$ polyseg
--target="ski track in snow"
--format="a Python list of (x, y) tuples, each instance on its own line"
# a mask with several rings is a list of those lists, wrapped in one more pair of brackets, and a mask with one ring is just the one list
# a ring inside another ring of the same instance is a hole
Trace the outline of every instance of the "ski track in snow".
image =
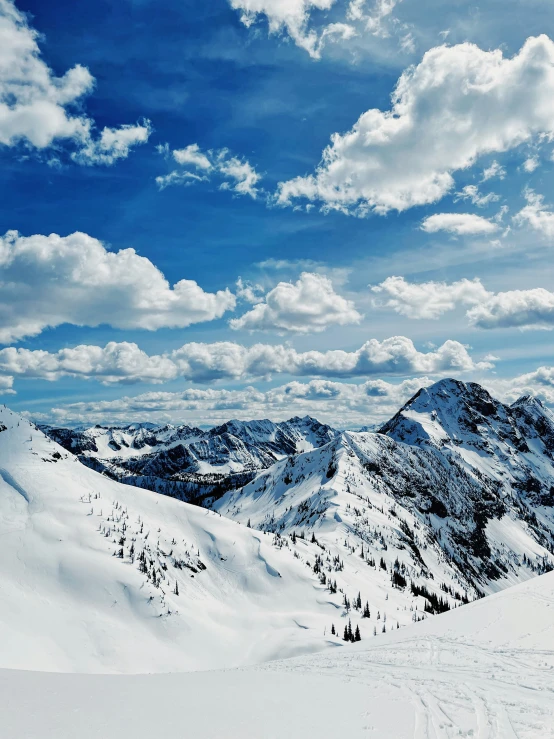
[(168, 739), (312, 739), (338, 739), (451, 739), (468, 736), (477, 739), (552, 739), (554, 732), (554, 572), (401, 631), (390, 632), (379, 639), (321, 653), (244, 668), (206, 672), (133, 676), (55, 674), (0, 670), (0, 715), (5, 739), (150, 739), (153, 734)]

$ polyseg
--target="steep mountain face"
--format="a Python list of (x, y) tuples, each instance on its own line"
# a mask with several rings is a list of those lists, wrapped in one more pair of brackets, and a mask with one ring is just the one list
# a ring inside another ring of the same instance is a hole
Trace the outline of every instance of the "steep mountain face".
[(524, 397), (511, 408), (497, 402), (481, 386), (446, 380), (418, 393), (378, 434), (347, 432), (318, 450), (281, 461), (238, 491), (231, 491), (212, 504), (217, 511), (263, 530), (287, 534), (303, 532), (324, 544), (332, 556), (346, 559), (351, 555), (373, 567), (381, 564), (395, 586), (415, 589), (425, 587), (436, 594), (466, 591), (470, 597), (497, 590), (551, 568), (554, 561), (554, 511), (551, 504), (554, 479), (554, 416), (536, 400)]
[(441, 453), (451, 461), (460, 465), (476, 478), (494, 494), (537, 507), (554, 505), (554, 414), (537, 399), (527, 396), (521, 398), (511, 406), (505, 406), (475, 382), (466, 384), (453, 380), (444, 380), (417, 393), (379, 432), (397, 441)]
[(83, 463), (120, 481), (156, 490), (165, 494), (199, 503), (206, 495), (222, 493), (226, 489), (243, 485), (253, 477), (257, 471), (267, 468), (283, 457), (320, 446), (336, 436), (337, 431), (309, 417), (295, 418), (277, 424), (267, 420), (245, 422), (233, 420), (221, 426), (206, 431), (186, 426), (156, 426), (152, 424), (134, 424), (123, 427), (101, 427), (70, 429), (42, 426), (42, 430), (67, 450), (78, 455)]

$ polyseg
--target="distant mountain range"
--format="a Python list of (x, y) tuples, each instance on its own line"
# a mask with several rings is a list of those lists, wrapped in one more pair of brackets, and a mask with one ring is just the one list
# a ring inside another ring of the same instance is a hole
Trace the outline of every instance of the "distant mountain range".
[[(226, 666), (251, 663), (336, 646), (359, 634), (364, 641), (550, 570), (554, 563), (554, 415), (536, 399), (525, 396), (511, 406), (502, 405), (477, 384), (445, 379), (419, 392), (378, 432), (340, 432), (306, 417), (281, 423), (232, 421), (212, 430), (146, 424), (71, 429), (39, 428), (7, 409), (0, 409), (0, 584), (3, 607), (0, 611), (0, 641), (8, 646), (0, 660), (1, 666), (46, 669), (129, 672)], [(166, 493), (162, 495), (120, 484), (118, 478)], [(193, 506), (173, 497), (202, 503)]]
[(245, 422), (234, 420), (206, 431), (184, 425), (133, 424), (125, 426), (97, 426), (72, 429), (41, 426), (44, 432), (67, 450), (77, 455), (84, 464), (119, 481), (155, 490), (181, 499), (199, 503), (207, 496), (220, 494), (227, 489), (243, 485), (254, 477), (259, 470), (265, 469), (287, 456), (319, 447), (337, 436), (340, 432), (310, 417), (296, 418), (277, 423), (267, 420)]

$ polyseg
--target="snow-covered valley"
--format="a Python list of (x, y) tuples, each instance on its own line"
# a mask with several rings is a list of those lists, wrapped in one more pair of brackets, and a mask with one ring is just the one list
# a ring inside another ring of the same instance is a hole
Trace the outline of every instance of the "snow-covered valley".
[(353, 739), (450, 739), (454, 737), (476, 737), (480, 739), (547, 739), (554, 736), (554, 696), (552, 678), (554, 667), (554, 572), (472, 604), (369, 642), (288, 660), (275, 661), (256, 667), (199, 673), (121, 676), (51, 674), (0, 669), (0, 707), (3, 735), (12, 739), (94, 739), (101, 737), (124, 739), (148, 739), (154, 734), (169, 739), (192, 737), (196, 739), (268, 739), (317, 737), (323, 739), (347, 736)]
[[(505, 407), (476, 385), (446, 380), (418, 393), (380, 432), (339, 432), (307, 418), (280, 424), (231, 422), (218, 429), (216, 451), (204, 442), (205, 460), (227, 460), (246, 448), (249, 460), (273, 453), (242, 486), (204, 496), (203, 507), (112, 479), (109, 469), (82, 463), (83, 447), (93, 439), (98, 455), (107, 454), (109, 436), (138, 463), (162, 465), (165, 455), (192, 438), (188, 432), (140, 426), (84, 432), (41, 429), (3, 406), (0, 410), (0, 672), (8, 737), (72, 737), (69, 703), (88, 725), (79, 736), (149, 737), (156, 725), (164, 736), (226, 737), (335, 736), (418, 737), (550, 737), (553, 707), (548, 678), (554, 666), (554, 629), (550, 613), (554, 598), (553, 554), (554, 416), (532, 397)], [(202, 722), (217, 693), (218, 712)], [(107, 705), (108, 729), (94, 707)], [(29, 695), (41, 697), (29, 712)], [(119, 699), (120, 714), (110, 705)]]

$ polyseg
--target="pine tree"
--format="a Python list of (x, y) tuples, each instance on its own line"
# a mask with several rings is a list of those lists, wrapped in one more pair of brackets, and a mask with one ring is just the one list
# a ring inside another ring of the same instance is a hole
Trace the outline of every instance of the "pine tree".
[(343, 639), (345, 642), (349, 641), (349, 637), (348, 626), (345, 626), (344, 632)]
[(335, 629), (334, 624), (332, 624), (331, 629), (331, 633), (334, 637), (336, 634), (336, 633)]
[(359, 624), (358, 626), (357, 624), (354, 639), (354, 641), (361, 641), (361, 636), (359, 628)]
[(174, 591), (173, 591), (175, 595), (179, 596), (179, 592), (178, 583), (176, 580)]
[(354, 640), (354, 636), (352, 630), (351, 620), (349, 618), (348, 629), (348, 640), (351, 642), (355, 641)]
[(362, 618), (369, 618), (371, 617), (369, 607), (367, 600), (362, 614)]
[(357, 598), (355, 607), (357, 608), (355, 609), (361, 610), (362, 607), (361, 594), (359, 591)]

